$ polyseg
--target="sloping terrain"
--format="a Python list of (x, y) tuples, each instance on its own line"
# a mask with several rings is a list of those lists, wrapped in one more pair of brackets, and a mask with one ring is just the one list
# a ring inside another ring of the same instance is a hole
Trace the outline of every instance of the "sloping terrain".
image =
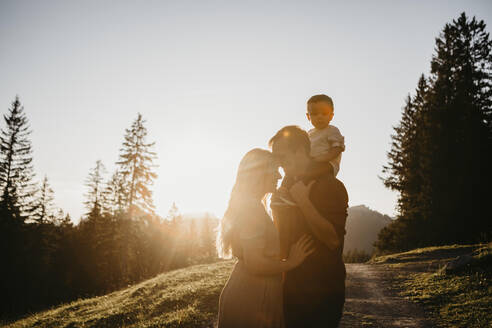
[[(376, 258), (365, 264), (347, 264), (347, 297), (341, 327), (413, 327), (417, 328), (440, 327), (486, 327), (492, 320), (492, 295), (490, 245), (453, 246), (431, 247)], [(213, 327), (216, 319), (219, 295), (232, 269), (234, 261), (221, 261), (213, 264), (198, 265), (161, 274), (144, 282), (104, 296), (78, 300), (3, 326), (10, 327), (182, 327)], [(467, 254), (473, 255), (470, 263), (451, 272), (444, 270), (446, 263), (455, 258)]]
[(491, 327), (492, 317), (492, 244), (478, 244), (476, 245), (456, 245), (437, 247), (431, 247), (413, 250), (408, 252), (379, 257), (372, 260), (370, 265), (382, 268), (389, 274), (386, 280), (391, 282), (392, 288), (402, 297), (412, 301), (423, 309), (435, 327), (456, 328), (472, 328)]
[(218, 296), (229, 275), (232, 268), (233, 261), (222, 261), (213, 264), (198, 265), (165, 273), (143, 282), (103, 296), (75, 301), (44, 312), (40, 312), (6, 326), (7, 327), (51, 327), (55, 328), (70, 327), (212, 327), (217, 313)]

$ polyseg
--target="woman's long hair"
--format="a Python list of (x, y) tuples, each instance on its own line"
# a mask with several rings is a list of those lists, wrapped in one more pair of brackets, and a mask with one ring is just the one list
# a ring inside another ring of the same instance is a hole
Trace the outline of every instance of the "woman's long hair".
[(273, 164), (273, 156), (271, 152), (263, 149), (255, 148), (246, 153), (240, 162), (235, 183), (231, 193), (228, 205), (220, 224), (218, 228), (217, 242), (216, 243), (218, 253), (220, 258), (231, 258), (235, 250), (235, 241), (242, 218), (248, 209), (247, 205), (251, 205), (254, 200), (262, 197), (261, 192), (263, 192), (265, 187), (265, 179), (269, 173)]

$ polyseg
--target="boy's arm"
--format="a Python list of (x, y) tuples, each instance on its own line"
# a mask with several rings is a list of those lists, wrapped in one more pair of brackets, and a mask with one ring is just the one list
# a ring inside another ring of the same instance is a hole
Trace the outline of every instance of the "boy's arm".
[(327, 141), (330, 145), (329, 151), (321, 155), (315, 157), (314, 160), (317, 162), (329, 162), (333, 160), (340, 155), (341, 152), (345, 151), (345, 139), (340, 132), (339, 129), (334, 126), (330, 125), (329, 128), (328, 133), (326, 136)]
[(338, 147), (333, 147), (326, 153), (318, 156), (313, 159), (317, 162), (328, 162), (336, 158), (344, 149), (343, 147), (337, 146)]

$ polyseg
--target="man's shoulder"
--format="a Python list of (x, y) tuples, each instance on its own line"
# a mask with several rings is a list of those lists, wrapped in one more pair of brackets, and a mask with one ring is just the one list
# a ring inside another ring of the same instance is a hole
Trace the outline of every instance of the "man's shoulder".
[(348, 201), (348, 196), (347, 191), (343, 182), (338, 179), (330, 174), (324, 174), (316, 179), (316, 182), (314, 188), (314, 192), (317, 194), (327, 195), (327, 197), (335, 197), (341, 199), (339, 200), (344, 200)]
[(330, 173), (324, 174), (320, 176), (316, 179), (316, 183), (323, 187), (328, 188), (340, 188), (345, 189), (343, 182), (338, 179), (331, 174), (331, 171)]

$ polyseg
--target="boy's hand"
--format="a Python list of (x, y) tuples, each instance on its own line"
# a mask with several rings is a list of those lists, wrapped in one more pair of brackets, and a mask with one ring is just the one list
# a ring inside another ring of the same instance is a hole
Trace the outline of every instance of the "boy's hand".
[(307, 186), (302, 182), (304, 181), (299, 181), (292, 186), (289, 190), (290, 193), (295, 202), (299, 205), (303, 204), (304, 203), (309, 200), (309, 195), (312, 187), (315, 182), (313, 179)]

